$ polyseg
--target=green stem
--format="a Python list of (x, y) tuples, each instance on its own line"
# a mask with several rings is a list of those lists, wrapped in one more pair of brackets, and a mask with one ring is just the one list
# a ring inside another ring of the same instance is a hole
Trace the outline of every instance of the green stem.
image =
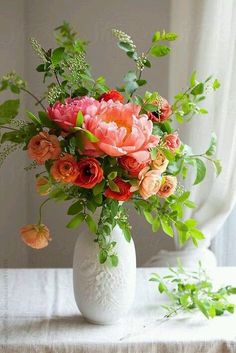
[(40, 225), (41, 224), (42, 214), (42, 209), (45, 204), (51, 199), (50, 198), (46, 199), (46, 200), (42, 202), (39, 208), (39, 219), (38, 224)]
[(38, 104), (42, 107), (45, 112), (46, 110), (46, 109), (39, 99), (34, 94), (28, 90), (24, 88), (21, 88), (21, 90), (27, 93), (32, 97), (34, 98), (37, 103)]

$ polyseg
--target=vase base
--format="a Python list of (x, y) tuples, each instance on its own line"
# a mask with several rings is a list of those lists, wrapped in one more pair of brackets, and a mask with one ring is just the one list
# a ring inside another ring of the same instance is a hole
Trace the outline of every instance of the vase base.
[(89, 323), (95, 325), (106, 326), (115, 325), (119, 323), (123, 320), (122, 318), (114, 321), (98, 321), (90, 319), (86, 317), (83, 318)]

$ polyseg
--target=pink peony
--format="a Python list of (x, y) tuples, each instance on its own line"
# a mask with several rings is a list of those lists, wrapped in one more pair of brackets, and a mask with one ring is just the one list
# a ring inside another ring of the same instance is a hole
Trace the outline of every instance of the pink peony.
[(96, 115), (92, 116), (88, 114), (85, 115), (84, 124), (84, 128), (88, 130), (97, 137), (99, 141), (93, 144), (89, 141), (85, 140), (85, 146), (84, 153), (91, 156), (96, 156), (104, 154), (114, 157), (119, 157), (124, 155), (128, 155), (136, 159), (139, 163), (147, 161), (151, 158), (148, 149), (156, 146), (159, 141), (159, 137), (152, 135), (153, 124), (146, 115), (139, 116), (141, 107), (131, 103), (123, 104), (119, 102), (114, 102), (110, 100), (108, 102), (102, 101)]
[(53, 106), (48, 108), (48, 113), (49, 117), (59, 125), (63, 130), (67, 131), (71, 128), (76, 127), (76, 121), (78, 112), (81, 111), (83, 115), (92, 115), (96, 114), (98, 106), (99, 106), (99, 102), (92, 98), (86, 96), (82, 98), (69, 98), (65, 99), (65, 103), (64, 104), (58, 101)]

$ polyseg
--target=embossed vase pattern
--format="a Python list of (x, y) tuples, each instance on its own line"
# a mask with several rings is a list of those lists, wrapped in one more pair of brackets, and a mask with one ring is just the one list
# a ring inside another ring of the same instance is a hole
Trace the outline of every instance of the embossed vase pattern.
[(74, 252), (73, 270), (74, 295), (78, 307), (83, 316), (89, 321), (98, 324), (112, 324), (124, 317), (132, 305), (135, 293), (136, 273), (136, 254), (133, 239), (129, 244), (125, 239), (120, 228), (116, 226), (111, 233), (112, 241), (116, 241), (116, 252), (119, 259), (118, 267), (112, 267), (107, 264), (100, 264), (97, 257), (98, 251), (98, 245), (94, 241), (94, 234), (85, 233), (80, 234), (77, 240)]

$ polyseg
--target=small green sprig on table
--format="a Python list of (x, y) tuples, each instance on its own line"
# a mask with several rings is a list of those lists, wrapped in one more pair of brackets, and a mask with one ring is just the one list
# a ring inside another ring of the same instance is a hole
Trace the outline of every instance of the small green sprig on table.
[(200, 311), (207, 319), (222, 315), (227, 312), (233, 314), (236, 306), (235, 304), (229, 301), (229, 296), (236, 293), (236, 287), (229, 285), (220, 288), (216, 290), (212, 281), (199, 262), (198, 271), (188, 271), (184, 269), (180, 262), (177, 268), (169, 268), (169, 273), (163, 277), (156, 273), (153, 273), (150, 280), (156, 282), (158, 291), (168, 297), (170, 301), (170, 305), (162, 305), (162, 307), (168, 311), (164, 318), (169, 318), (181, 312), (189, 312)]

